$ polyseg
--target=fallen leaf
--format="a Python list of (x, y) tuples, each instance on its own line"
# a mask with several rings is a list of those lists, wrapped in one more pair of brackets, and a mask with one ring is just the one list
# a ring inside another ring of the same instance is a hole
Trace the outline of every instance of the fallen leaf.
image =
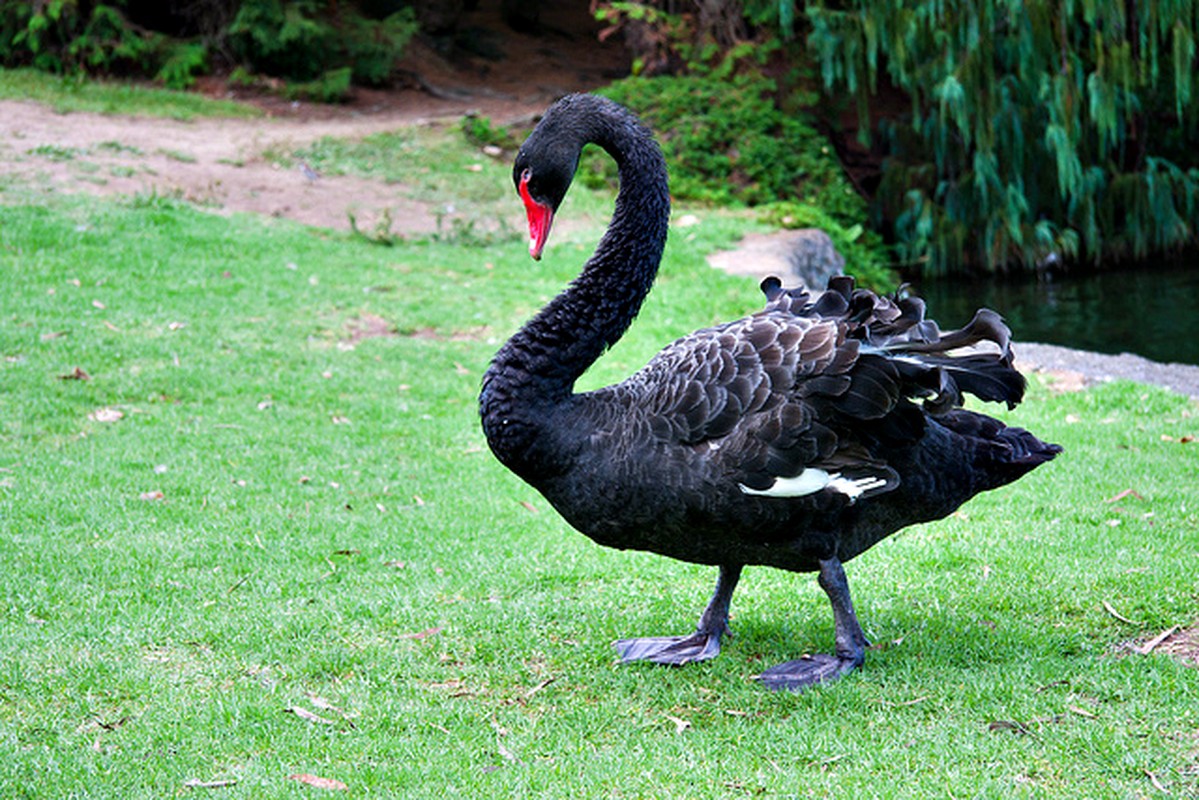
[(556, 677), (551, 677), (542, 681), (534, 687), (528, 690), (525, 695), (526, 698), (531, 697), (535, 694), (553, 683), (556, 679)]
[(501, 743), (497, 743), (498, 753), (505, 759), (518, 764), (522, 763), (518, 757)]
[(667, 719), (674, 723), (676, 734), (680, 734), (692, 726), (689, 721), (670, 715), (665, 715)]
[(1194, 435), (1185, 435), (1180, 437), (1178, 441), (1184, 444), (1192, 442), (1196, 439)]
[(1067, 414), (1064, 421), (1068, 424), (1075, 424), (1080, 422), (1080, 417), (1074, 414)]
[(121, 329), (109, 321), (105, 320), (104, 323), (105, 327), (113, 331), (121, 332)]
[(146, 501), (154, 501), (163, 499), (165, 495), (161, 490), (154, 490), (153, 491), (145, 492), (139, 495), (139, 500)]
[(42, 334), (40, 338), (43, 341), (48, 341), (66, 336), (69, 334), (65, 331), (53, 331)]
[(172, 322), (167, 325), (169, 330), (174, 331), (181, 329), (186, 327), (186, 323), (180, 322)]
[(345, 791), (349, 788), (346, 784), (335, 779), (325, 778), (319, 776), (308, 774), (294, 774), (287, 776), (287, 779), (297, 781), (320, 789)]
[(76, 366), (72, 372), (57, 376), (61, 380), (74, 380), (87, 381), (91, 379), (90, 375), (80, 367)]
[(1105, 502), (1110, 504), (1131, 497), (1144, 501), (1145, 499), (1140, 493), (1133, 489), (1129, 488), (1121, 491), (1115, 495), (1105, 500)]
[(434, 627), (418, 632), (402, 634), (398, 638), (405, 639), (422, 640), (437, 634), (441, 632), (444, 628), (440, 627)]
[(1027, 735), (1032, 732), (1024, 725), (1016, 721), (1002, 720), (991, 721), (988, 727), (990, 731), (1011, 731), (1020, 734)]
[(106, 305), (102, 302), (98, 300), (92, 300), (92, 306), (98, 309), (102, 310), (106, 309)]
[(342, 424), (350, 424), (350, 421), (347, 417), (335, 415), (332, 419), (333, 424), (337, 425)]
[(1146, 775), (1150, 780), (1156, 789), (1162, 793), (1169, 794), (1169, 792), (1163, 784), (1159, 780), (1155, 774), (1146, 769), (1144, 771)]
[(397, 569), (397, 570), (406, 568), (406, 562), (397, 560), (391, 560), (384, 563), (384, 565), (393, 569)]
[(336, 724), (335, 721), (320, 716), (299, 706), (292, 706), (284, 709), (285, 713), (290, 713), (300, 718), (310, 722), (326, 725), (331, 725)]
[(236, 779), (230, 779), (210, 781), (204, 781), (197, 779), (189, 779), (182, 784), (185, 788), (202, 789), (208, 789), (223, 788), (236, 785), (239, 781)]
[(468, 368), (464, 367), (461, 363), (455, 362), (454, 365), (456, 373), (460, 375), (470, 375), (473, 373)]
[(88, 418), (98, 422), (103, 422), (108, 423), (118, 421), (124, 417), (124, 413), (115, 408), (109, 407), (105, 407), (92, 412), (88, 416)]
[(527, 510), (532, 513), (538, 513), (538, 509), (531, 503), (527, 501), (520, 501), (520, 504)]
[(356, 549), (340, 549), (334, 551), (333, 555), (349, 556), (353, 556), (360, 555), (360, 550)]
[(1080, 716), (1092, 719), (1098, 719), (1097, 715), (1085, 709), (1075, 705), (1068, 705), (1067, 708), (1072, 712)]
[(413, 495), (413, 500), (416, 506), (421, 507), (425, 505), (423, 498), (418, 495)]
[(226, 595), (231, 593), (246, 583), (253, 575), (253, 573), (249, 573), (237, 581), (226, 590)]
[(1136, 650), (1143, 655), (1148, 655), (1161, 644), (1178, 630), (1179, 626), (1175, 625), (1164, 631), (1143, 646)]
[(312, 692), (308, 692), (307, 696), (314, 706), (323, 710), (331, 710), (344, 715), (344, 712), (335, 706), (328, 700)]
[(269, 409), (273, 406), (273, 401), (269, 400), (265, 400), (257, 403), (257, 409), (261, 411)]
[(1102, 603), (1103, 608), (1112, 616), (1117, 619), (1124, 622), (1135, 625), (1140, 624), (1118, 613), (1114, 608), (1107, 600), (1103, 600)]

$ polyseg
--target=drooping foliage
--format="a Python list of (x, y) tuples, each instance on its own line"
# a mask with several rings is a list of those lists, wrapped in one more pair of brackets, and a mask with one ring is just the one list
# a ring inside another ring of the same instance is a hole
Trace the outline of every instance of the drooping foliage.
[[(1034, 267), (1054, 258), (1094, 263), (1145, 256), (1194, 243), (1199, 213), (1199, 94), (1193, 78), (1199, 34), (1199, 4), (1191, 0), (1104, 0), (1024, 1), (819, 0), (808, 5), (809, 43), (818, 57), (829, 94), (847, 92), (856, 100), (861, 120), (886, 155), (874, 208), (878, 220), (891, 228), (902, 259), (936, 273), (974, 269), (999, 270)], [(882, 116), (871, 105), (881, 90), (900, 89), (911, 102), (905, 113)]]

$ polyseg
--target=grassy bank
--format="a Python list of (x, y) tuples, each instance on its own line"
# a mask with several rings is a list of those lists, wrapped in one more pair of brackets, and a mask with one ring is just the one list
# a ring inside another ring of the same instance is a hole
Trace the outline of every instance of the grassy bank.
[(109, 114), (157, 116), (185, 120), (203, 116), (252, 117), (260, 115), (253, 107), (232, 101), (206, 97), (197, 93), (178, 92), (147, 85), (87, 80), (70, 76), (56, 76), (28, 68), (16, 69), (0, 68), (0, 99), (36, 101), (47, 105), (64, 114), (81, 111)]

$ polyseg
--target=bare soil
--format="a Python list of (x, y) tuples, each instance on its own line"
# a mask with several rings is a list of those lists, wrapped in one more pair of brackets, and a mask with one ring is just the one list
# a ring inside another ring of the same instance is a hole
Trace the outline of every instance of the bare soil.
[(426, 233), (436, 230), (437, 218), (432, 207), (403, 198), (402, 187), (353, 177), (322, 176), (314, 180), (299, 169), (281, 169), (268, 154), (288, 153), (324, 137), (356, 138), (408, 126), (456, 123), (466, 113), (483, 114), (502, 125), (529, 121), (565, 92), (592, 90), (628, 72), (628, 56), (617, 42), (600, 43), (584, 3), (544, 3), (541, 31), (535, 35), (513, 31), (502, 22), (495, 3), (483, 3), (461, 21), (490, 52), (488, 59), (460, 51), (445, 59), (426, 41), (414, 40), (400, 72), (408, 86), (386, 91), (358, 90), (348, 104), (333, 106), (287, 101), (276, 95), (235, 90), (215, 78), (201, 85), (202, 92), (257, 104), (267, 115), (258, 119), (200, 119), (189, 121), (83, 113), (60, 114), (33, 102), (0, 101), (0, 172), (50, 191), (104, 195), (150, 193), (179, 197), (226, 212), (253, 212), (336, 229), (349, 228), (348, 213), (354, 213), (363, 227), (370, 228), (372, 215), (389, 210), (394, 233)]

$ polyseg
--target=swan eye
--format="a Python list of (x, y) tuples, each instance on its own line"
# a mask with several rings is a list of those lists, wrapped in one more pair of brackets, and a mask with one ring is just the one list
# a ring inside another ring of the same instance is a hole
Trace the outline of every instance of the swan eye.
[(539, 182), (534, 181), (531, 170), (527, 168), (522, 171), (520, 183), (522, 187), (526, 189), (531, 194), (540, 194), (539, 189), (538, 191)]

